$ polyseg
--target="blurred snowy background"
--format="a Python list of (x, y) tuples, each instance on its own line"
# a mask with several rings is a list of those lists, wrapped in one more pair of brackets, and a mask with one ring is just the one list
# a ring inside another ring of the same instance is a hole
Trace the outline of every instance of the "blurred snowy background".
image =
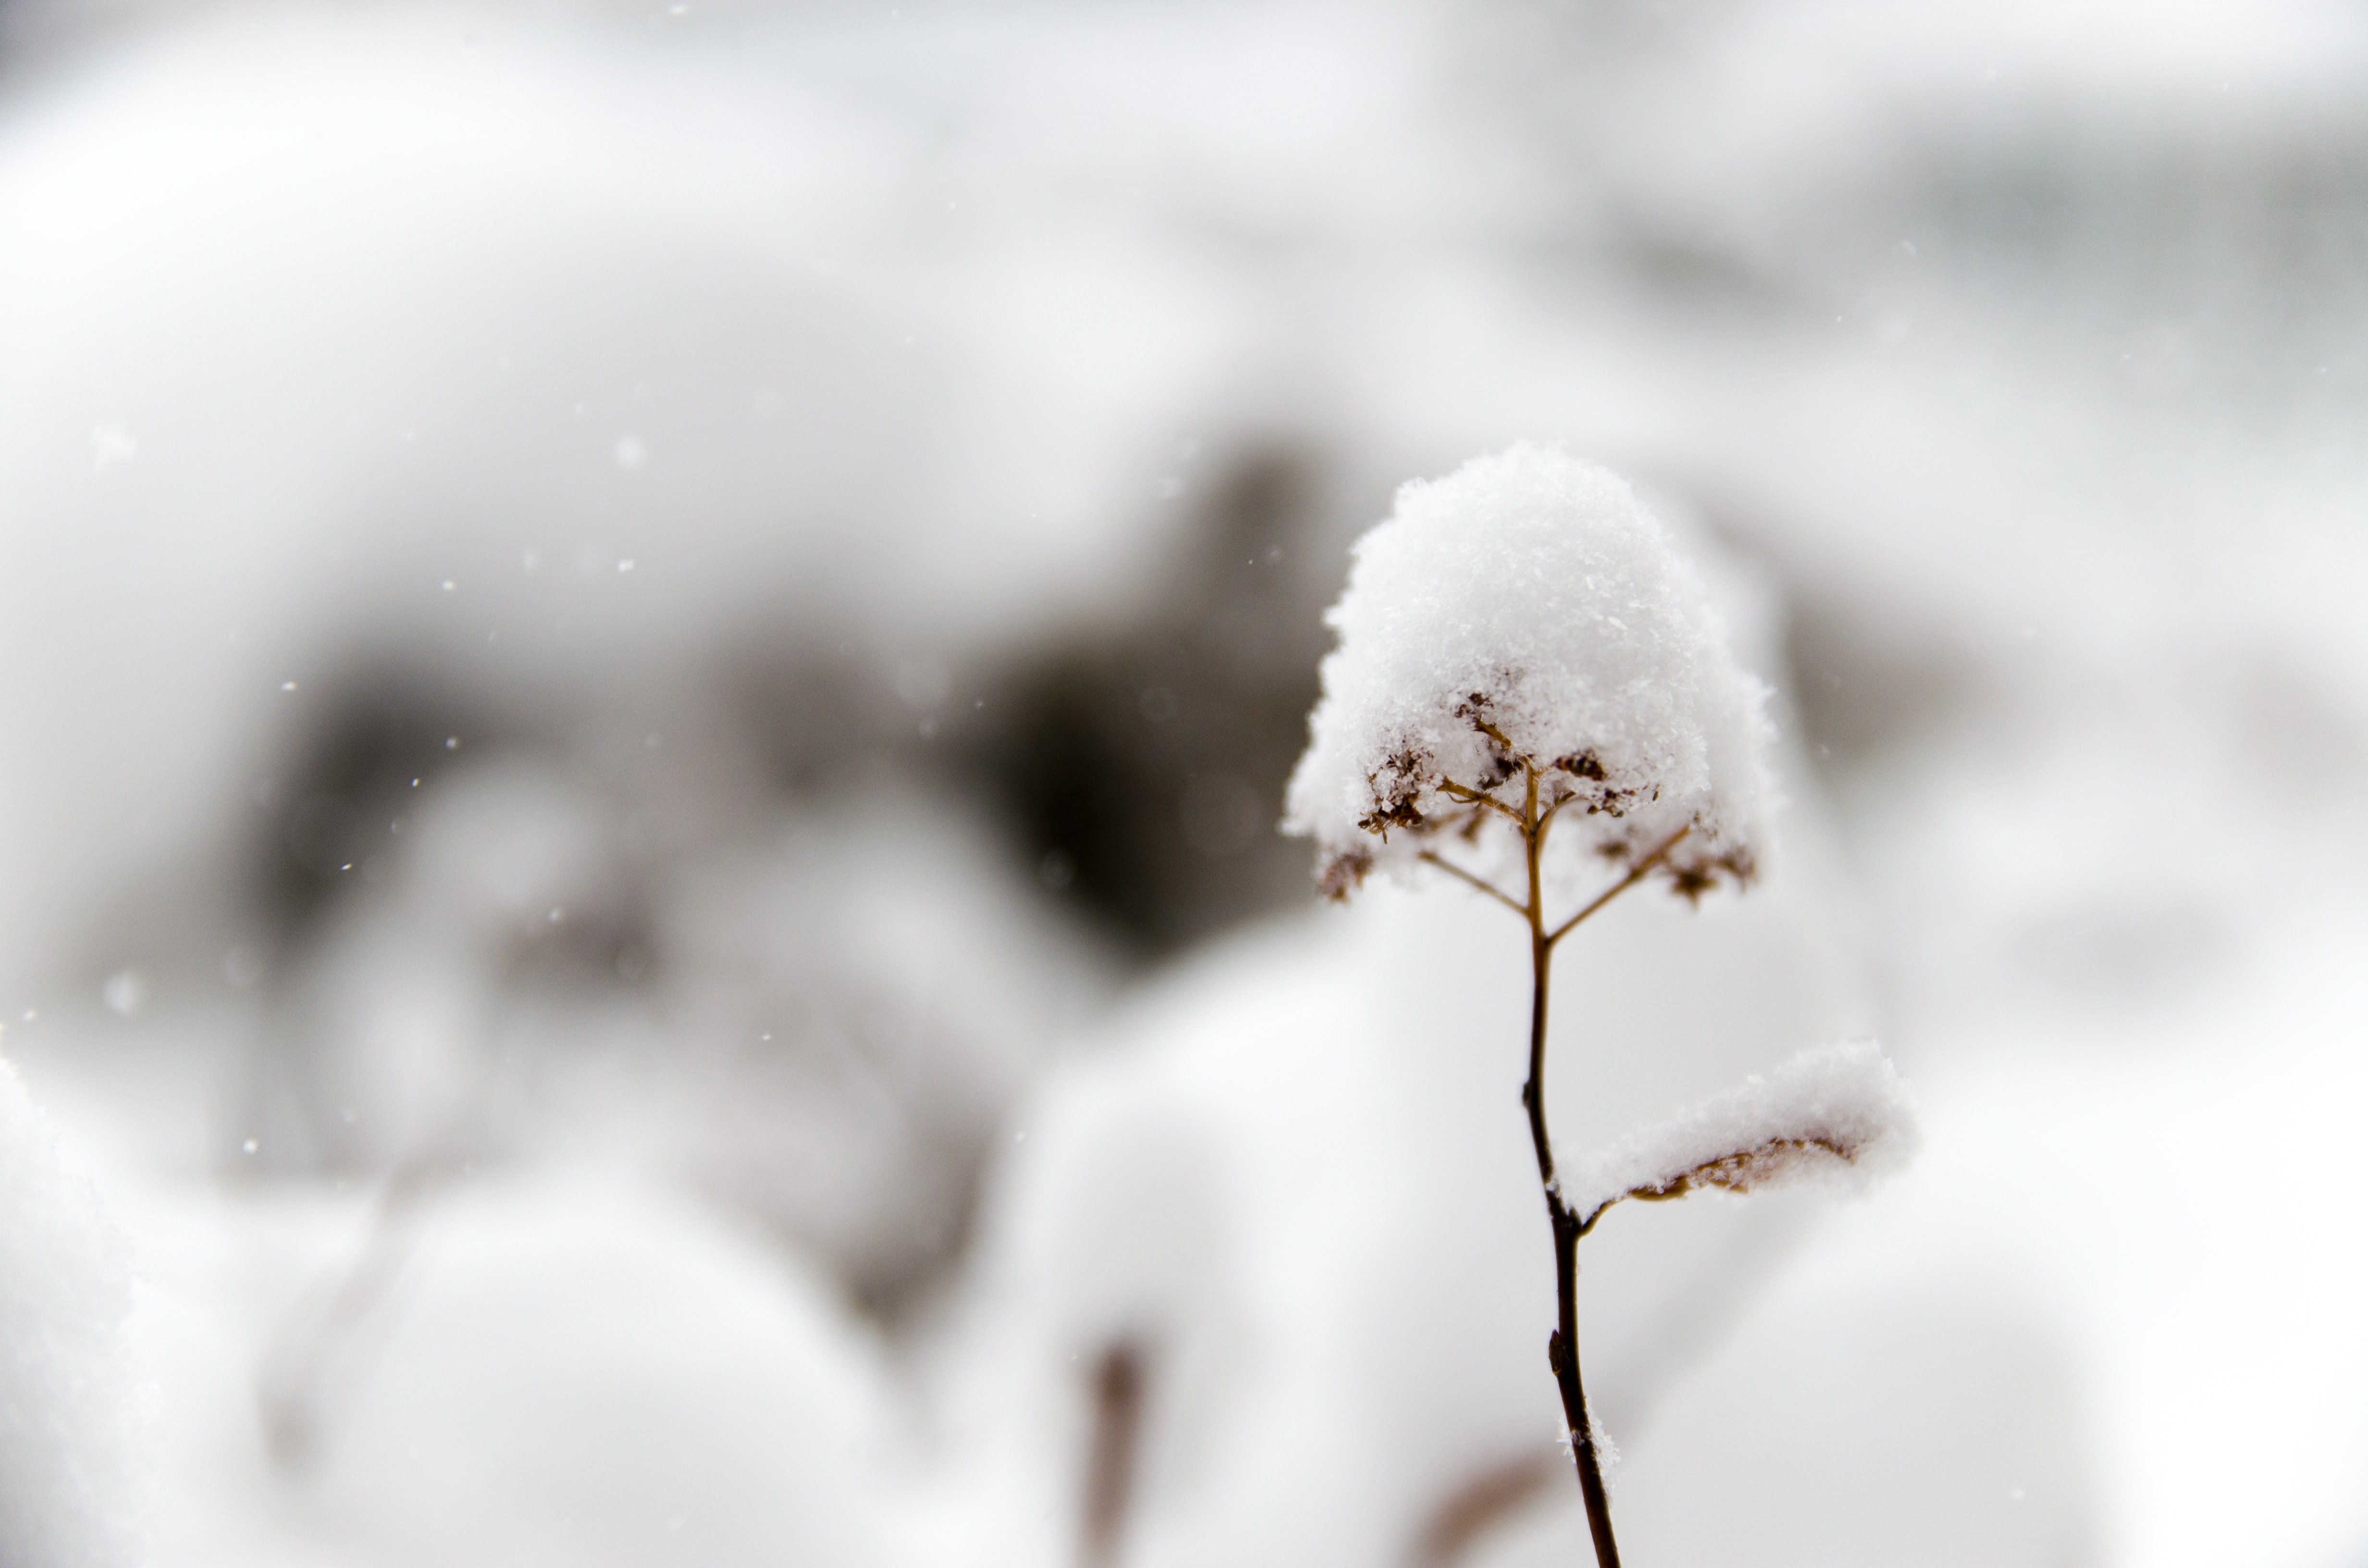
[[(1552, 1270), (1517, 1108), (1524, 954), (1502, 915), (1453, 890), (1315, 908), (1304, 848), (1272, 834), (1349, 540), (1402, 482), (1527, 434), (1611, 461), (1722, 551), (1749, 659), (1780, 688), (1792, 806), (1770, 883), (1701, 914), (1631, 900), (1562, 959), (1556, 1130), (1597, 1141), (1830, 1038), (1879, 1034), (1920, 1093), (1929, 1143), (1918, 1169), (1864, 1206), (1702, 1201), (1611, 1218), (1586, 1250), (1582, 1329), (1634, 1562), (2342, 1568), (2368, 1564), (2368, 1243), (2355, 1201), (2368, 1023), (2368, 10), (2326, 2), (1235, 0), (611, 0), (247, 6), (196, 0), (4, 0), (0, 34), (0, 1042), (40, 1119), (0, 1081), (0, 1562), (124, 1562), (187, 1567), (727, 1564), (1574, 1564), (1587, 1551), (1543, 1354)], [(102, 1327), (132, 1275), (121, 1354)]]

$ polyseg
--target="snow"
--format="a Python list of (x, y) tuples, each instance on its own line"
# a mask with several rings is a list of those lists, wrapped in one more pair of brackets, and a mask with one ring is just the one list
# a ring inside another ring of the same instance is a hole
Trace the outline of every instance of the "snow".
[[(1268, 6), (516, 6), (414, 0), (341, 13), (43, 0), (7, 9), (0, 108), (0, 1016), (33, 1096), (139, 1252), (131, 1344), (165, 1417), (153, 1559), (176, 1568), (785, 1560), (1023, 1568), (1074, 1561), (1104, 1354), (1143, 1346), (1141, 1472), (1117, 1556), (1149, 1568), (1399, 1562), (1453, 1496), (1514, 1499), (1461, 1543), (1470, 1568), (1586, 1561), (1539, 1341), (1554, 1292), (1517, 1104), (1524, 956), (1497, 918), (1379, 880), (1347, 911), (1289, 910), (1132, 983), (1106, 1019), (1057, 1004), (1091, 946), (1046, 893), (956, 742), (980, 684), (1076, 622), (1129, 629), (1244, 450), (1283, 451), (1317, 497), (1233, 567), (1211, 635), (1245, 668), (1281, 660), (1247, 608), (1269, 574), (1305, 571), (1302, 628), (1338, 592), (1342, 547), (1398, 484), (1536, 431), (1626, 473), (1699, 570), (1778, 722), (1784, 837), (1749, 900), (1622, 899), (1557, 958), (1552, 1121), (1577, 1157), (1820, 1041), (1878, 1035), (1915, 1084), (1927, 1148), (1873, 1204), (1790, 1191), (1623, 1212), (1588, 1235), (1581, 1287), (1591, 1397), (1628, 1453), (1615, 1508), (1634, 1562), (2325, 1568), (2368, 1544), (2368, 1289), (2351, 1177), (2368, 1016), (2368, 641), (2362, 636), (2368, 311), (2356, 262), (2361, 19), (2330, 7), (1757, 3), (1692, 14), (1290, 0)], [(406, 1264), (346, 1346), (320, 1469), (273, 1468), (254, 1397), (269, 1347), (358, 1255), (383, 1166), (460, 1101), (487, 1112), (484, 1141), (415, 1210)], [(258, 931), (247, 881), (306, 787), (290, 758), (424, 688), (466, 700), (395, 779), (378, 882), (358, 863), (299, 941)], [(893, 1331), (849, 1301), (967, 1213), (972, 1239)], [(1196, 699), (1148, 660), (1111, 733), (1171, 744)], [(1727, 554), (1757, 580), (1765, 616), (1718, 597)], [(316, 1162), (281, 1136), (308, 1117), (341, 1151)], [(1145, 814), (1190, 822), (1174, 778)]]
[(1528, 768), (1539, 775), (1541, 808), (1566, 803), (1547, 843), (1560, 890), (1577, 885), (1577, 869), (1598, 858), (1633, 865), (1680, 833), (1659, 869), (1691, 892), (1722, 880), (1748, 882), (1770, 850), (1767, 687), (1736, 667), (1699, 574), (1674, 551), (1668, 533), (1616, 474), (1546, 446), (1524, 443), (1400, 490), (1391, 517), (1358, 541), (1349, 584), (1327, 619), (1340, 641), (1322, 667), (1324, 696), (1310, 720), (1311, 744), (1290, 785), (1286, 830), (1316, 839), (1321, 884), (1341, 895), (1372, 865), (1402, 871), (1473, 825), (1497, 851), (1480, 864), (1500, 875), (1515, 846), (1468, 794), (1481, 793), (1520, 812)]
[(1574, 1209), (1586, 1221), (1623, 1199), (1665, 1199), (1712, 1187), (1740, 1194), (1784, 1186), (1821, 1186), (1860, 1195), (1907, 1166), (1919, 1144), (1912, 1096), (1890, 1061), (1869, 1040), (1804, 1051), (1765, 1077), (1754, 1074), (1743, 1085), (1573, 1163), (1573, 1175), (1565, 1184)]
[[(1460, 903), (1383, 882), (1345, 911), (1319, 911), (1246, 932), (1140, 989), (1102, 1030), (1103, 1048), (1074, 1060), (1034, 1101), (989, 1193), (973, 1336), (956, 1341), (962, 1392), (949, 1420), (995, 1460), (983, 1487), (1017, 1528), (1045, 1507), (1066, 1528), (1092, 1426), (1084, 1375), (1100, 1347), (1127, 1337), (1152, 1348), (1144, 1494), (1125, 1549), (1153, 1562), (1350, 1564), (1403, 1560), (1474, 1481), (1508, 1476), (1524, 1505), (1560, 1517), (1570, 1470), (1554, 1447), (1564, 1426), (1542, 1346), (1555, 1312), (1551, 1249), (1519, 1100), (1526, 994), (1522, 945)], [(1583, 1131), (1635, 1122), (1868, 1013), (1806, 875), (1805, 845), (1751, 898), (1702, 915), (1656, 900), (1615, 904), (1572, 970), (1587, 1000), (1557, 1020), (1552, 1114)], [(1798, 1243), (1815, 1212), (1777, 1203), (1679, 1205), (1642, 1224), (1600, 1230), (1584, 1249), (1590, 1403), (1631, 1454), (1623, 1476), (1648, 1462), (1655, 1415), (1706, 1338), (1747, 1309), (1760, 1275)], [(1709, 967), (1726, 983), (1669, 1001), (1670, 987)], [(1612, 1055), (1589, 1049), (1604, 1034), (1636, 1046)], [(1058, 1561), (1060, 1536), (1025, 1561)]]
[(61, 1169), (51, 1131), (28, 1096), (13, 1065), (0, 1057), (0, 1562), (34, 1568), (103, 1568), (139, 1562), (132, 1365), (123, 1334), (131, 1289), (127, 1248), (88, 1180)]

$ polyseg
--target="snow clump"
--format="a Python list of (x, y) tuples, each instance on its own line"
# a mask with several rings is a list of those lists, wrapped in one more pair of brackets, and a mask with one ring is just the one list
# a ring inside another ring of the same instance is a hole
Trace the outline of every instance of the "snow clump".
[(1623, 1197), (1663, 1201), (1710, 1186), (1742, 1194), (1781, 1185), (1824, 1185), (1860, 1194), (1906, 1166), (1921, 1144), (1913, 1099), (1907, 1086), (1874, 1042), (1860, 1041), (1805, 1051), (1768, 1076), (1754, 1075), (1738, 1087), (1579, 1162), (1569, 1185), (1573, 1210), (1587, 1223)]
[[(1748, 883), (1767, 854), (1771, 789), (1763, 753), (1772, 736), (1763, 684), (1736, 666), (1702, 582), (1659, 522), (1616, 473), (1547, 446), (1526, 443), (1468, 462), (1443, 479), (1403, 485), (1391, 516), (1358, 540), (1349, 586), (1326, 617), (1339, 642), (1322, 667), (1324, 695), (1311, 718), (1311, 743), (1290, 784), (1284, 830), (1317, 840), (1319, 883), (1337, 899), (1376, 867), (1403, 871), (1465, 829), (1476, 845), (1491, 800), (1519, 814), (1534, 769), (1541, 812), (1559, 802), (1545, 869), (1552, 888), (1568, 889), (1590, 854), (1633, 867), (1679, 833), (1685, 835), (1655, 868), (1691, 897), (1723, 881)], [(1492, 832), (1495, 864), (1518, 850), (1519, 835)]]
[(88, 1184), (61, 1170), (51, 1133), (27, 1097), (12, 1066), (0, 1059), (0, 1563), (13, 1568), (112, 1568), (141, 1557), (130, 1521), (127, 1449), (131, 1378), (122, 1325), (130, 1305), (130, 1273), (122, 1243)]

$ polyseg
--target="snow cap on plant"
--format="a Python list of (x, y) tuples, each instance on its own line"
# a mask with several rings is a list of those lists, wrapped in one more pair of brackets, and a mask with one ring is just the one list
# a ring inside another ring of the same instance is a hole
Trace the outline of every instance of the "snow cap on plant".
[(1769, 852), (1766, 687), (1735, 664), (1702, 580), (1673, 547), (1669, 533), (1616, 473), (1544, 445), (1524, 443), (1399, 490), (1392, 515), (1359, 540), (1348, 587), (1326, 619), (1339, 641), (1322, 666), (1323, 697), (1311, 717), (1311, 743), (1290, 784), (1284, 830), (1316, 839), (1319, 884), (1341, 899), (1372, 869), (1406, 869), (1449, 835), (1487, 839), (1499, 856), (1519, 850), (1511, 834), (1480, 834), (1492, 800), (1518, 813), (1533, 767), (1543, 809), (1557, 804), (1547, 875), (1566, 884), (1589, 853), (1632, 866), (1683, 833), (1654, 869), (1691, 898), (1723, 881), (1747, 884)]
[(1914, 1098), (1894, 1067), (1872, 1040), (1804, 1050), (1782, 1067), (1692, 1108), (1662, 1126), (1646, 1129), (1577, 1164), (1567, 1185), (1574, 1210), (1588, 1227), (1609, 1206), (1627, 1199), (1658, 1202), (1712, 1187), (1742, 1194), (1787, 1186), (1821, 1186), (1859, 1196), (1910, 1164), (1920, 1146)]

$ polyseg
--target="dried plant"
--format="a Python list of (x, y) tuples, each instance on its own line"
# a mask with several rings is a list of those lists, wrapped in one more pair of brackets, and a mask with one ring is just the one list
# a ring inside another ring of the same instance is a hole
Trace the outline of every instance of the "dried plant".
[[(1520, 1093), (1554, 1244), (1558, 1314), (1547, 1346), (1600, 1568), (1619, 1561), (1577, 1351), (1576, 1247), (1610, 1206), (1625, 1199), (1665, 1201), (1707, 1187), (1740, 1193), (1802, 1177), (1875, 1176), (1913, 1150), (1912, 1111), (1896, 1074), (1871, 1044), (1819, 1051), (1584, 1164), (1566, 1184), (1546, 1121), (1545, 1073), (1551, 960), (1562, 940), (1622, 893), (1656, 876), (1691, 902), (1724, 883), (1741, 890), (1756, 878), (1768, 846), (1765, 688), (1734, 664), (1704, 589), (1657, 522), (1617, 476), (1549, 449), (1524, 445), (1401, 491), (1393, 516), (1360, 540), (1349, 585), (1326, 619), (1339, 634), (1291, 795), (1286, 828), (1317, 840), (1319, 886), (1344, 900), (1378, 867), (1409, 877), (1442, 873), (1508, 908), (1527, 926), (1532, 981), (1527, 1077)], [(1610, 882), (1580, 893), (1590, 868), (1610, 867)]]

